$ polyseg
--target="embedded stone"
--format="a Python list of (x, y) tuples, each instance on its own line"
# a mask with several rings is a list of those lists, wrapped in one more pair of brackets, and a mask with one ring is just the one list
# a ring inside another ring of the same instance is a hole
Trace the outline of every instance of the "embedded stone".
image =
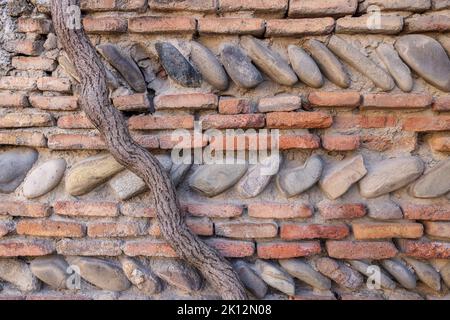
[(55, 289), (63, 289), (67, 288), (67, 281), (70, 275), (68, 271), (69, 266), (66, 261), (62, 258), (58, 256), (51, 256), (47, 257), (40, 257), (33, 260), (30, 264), (30, 269), (33, 274), (39, 279), (43, 282)]
[(68, 55), (64, 52), (60, 54), (60, 55), (58, 58), (58, 64), (60, 65), (67, 75), (71, 76), (72, 78), (78, 82), (80, 82), (80, 78), (73, 64), (67, 56)]
[(280, 265), (291, 275), (296, 278), (306, 283), (311, 286), (320, 290), (330, 290), (331, 286), (331, 281), (315, 270), (307, 263), (297, 259), (287, 259), (283, 260), (279, 260)]
[(249, 57), (239, 47), (232, 45), (225, 45), (222, 50), (221, 54), (221, 58), (224, 66), (228, 74), (237, 86), (248, 89), (253, 88), (260, 84), (264, 80), (261, 74), (258, 70), (252, 63)]
[(170, 259), (158, 258), (151, 260), (150, 265), (155, 274), (159, 277), (165, 281), (170, 285), (187, 292), (196, 291), (200, 290), (202, 286), (202, 280), (198, 272), (194, 269), (178, 260)]
[(441, 268), (440, 273), (444, 282), (447, 286), (448, 287), (450, 287), (450, 262), (447, 262), (447, 264)]
[(143, 293), (148, 296), (158, 293), (162, 291), (162, 284), (159, 278), (150, 270), (146, 268), (135, 260), (131, 258), (125, 257), (120, 257), (120, 262), (122, 266), (122, 269), (129, 281), (139, 289)]
[(450, 73), (450, 60), (441, 44), (434, 39), (428, 36), (415, 34), (416, 35), (406, 35), (399, 38), (395, 43), (395, 47), (402, 59), (418, 74), (428, 82), (440, 89), (447, 92), (450, 92), (450, 77), (448, 76)]
[(277, 186), (282, 193), (288, 197), (292, 197), (297, 195), (307, 190), (316, 184), (319, 180), (321, 176), (323, 168), (323, 163), (320, 157), (316, 155), (314, 155), (307, 160), (303, 165), (293, 168), (287, 168), (283, 170), (277, 175), (276, 182)]
[(31, 171), (31, 172), (25, 180), (23, 187), (23, 193), (25, 197), (30, 198), (35, 198), (44, 195), (54, 189), (60, 182), (64, 175), (66, 167), (66, 161), (63, 159), (54, 159), (46, 162)]
[(399, 220), (403, 218), (403, 213), (399, 205), (393, 202), (388, 199), (378, 199), (368, 204), (368, 216), (373, 219), (382, 220)]
[(410, 193), (415, 197), (420, 198), (433, 198), (442, 196), (450, 192), (450, 159), (446, 159), (439, 163), (426, 173), (412, 185), (410, 189)]
[(383, 260), (381, 263), (384, 268), (404, 287), (407, 289), (414, 289), (416, 286), (416, 278), (412, 272), (402, 263), (395, 260)]
[[(438, 35), (438, 40), (443, 47), (447, 53), (450, 58), (450, 38), (448, 36), (444, 35), (440, 35), (439, 37)], [(450, 6), (450, 1), (449, 4)]]
[(34, 149), (26, 148), (17, 148), (10, 151), (4, 152), (0, 154), (0, 193), (10, 193), (16, 190), (16, 189), (22, 182), (25, 178), (27, 174), (32, 167), (36, 161), (38, 157), (38, 153)]
[(294, 45), (289, 45), (288, 49), (288, 53), (290, 61), (292, 68), (295, 72), (300, 80), (308, 86), (315, 88), (319, 88), (323, 86), (324, 80), (321, 72), (319, 68), (313, 58), (302, 49)]
[(247, 290), (258, 299), (262, 299), (266, 296), (268, 288), (266, 284), (248, 265), (248, 264), (243, 261), (239, 261), (234, 264), (234, 268), (240, 279)]
[(296, 75), (287, 62), (283, 60), (281, 56), (276, 52), (267, 47), (267, 46), (263, 41), (250, 36), (245, 36), (241, 38), (241, 44), (255, 65), (257, 66), (274, 81), (282, 85), (289, 86), (293, 86), (298, 80)]
[[(372, 266), (362, 261), (358, 260), (352, 260), (348, 261), (353, 268), (359, 272), (367, 277), (371, 277), (373, 274), (373, 270), (370, 270)], [(382, 271), (380, 269), (380, 283), (381, 287), (392, 290), (396, 288), (396, 283), (387, 275)]]
[(129, 55), (124, 54), (118, 47), (112, 44), (103, 44), (96, 47), (100, 53), (123, 77), (131, 87), (137, 92), (146, 92), (146, 84), (142, 73), (139, 68)]
[(255, 264), (255, 270), (264, 281), (270, 286), (286, 294), (291, 296), (295, 294), (295, 286), (294, 279), (287, 273), (283, 270), (271, 263), (260, 260), (257, 260)]
[(418, 278), (424, 283), (436, 291), (441, 291), (441, 278), (439, 274), (433, 267), (428, 264), (418, 260), (407, 257), (402, 258), (410, 265), (412, 266)]
[(331, 258), (323, 257), (316, 260), (316, 266), (320, 273), (328, 277), (339, 285), (345, 287), (349, 289), (356, 289), (360, 287), (363, 283), (363, 278), (360, 273), (354, 270), (343, 263), (332, 259)]
[(390, 291), (385, 291), (385, 295), (389, 301), (390, 300), (399, 301), (404, 300), (408, 301), (415, 300), (424, 300), (418, 293), (412, 292), (401, 288), (397, 288), (397, 289)]
[(40, 289), (40, 283), (38, 279), (34, 276), (30, 270), (29, 266), (24, 262), (20, 260), (16, 259), (0, 259), (0, 279), (10, 283), (16, 287), (21, 291), (27, 292), (36, 291)]
[(366, 198), (374, 198), (391, 192), (399, 189), (416, 180), (424, 171), (424, 164), (420, 158), (411, 156), (385, 160), (381, 161), (369, 168), (368, 174), (360, 181), (359, 186), (361, 195)]
[(197, 69), (202, 75), (205, 80), (214, 87), (219, 90), (226, 90), (229, 85), (228, 77), (223, 67), (214, 54), (207, 48), (200, 44), (196, 42), (191, 42), (191, 59), (193, 63)]
[(155, 47), (157, 51), (162, 65), (165, 70), (170, 77), (176, 82), (182, 86), (187, 87), (201, 87), (202, 76), (192, 65), (180, 52), (176, 47), (169, 43), (165, 42), (155, 43)]
[(384, 64), (391, 75), (394, 79), (398, 87), (405, 92), (409, 92), (412, 91), (414, 83), (412, 78), (411, 71), (407, 65), (402, 61), (392, 45), (383, 43), (378, 46), (376, 50), (379, 57)]
[(322, 177), (319, 182), (321, 188), (328, 198), (332, 199), (336, 199), (346, 193), (350, 188), (354, 184), (364, 177), (366, 175), (367, 171), (365, 167), (363, 158), (361, 155), (357, 155), (348, 159), (346, 159), (332, 166), (326, 168)]
[(170, 176), (174, 185), (174, 186), (178, 186), (181, 183), (192, 166), (192, 164), (185, 164), (182, 163), (178, 164), (173, 164), (173, 165), (170, 171)]

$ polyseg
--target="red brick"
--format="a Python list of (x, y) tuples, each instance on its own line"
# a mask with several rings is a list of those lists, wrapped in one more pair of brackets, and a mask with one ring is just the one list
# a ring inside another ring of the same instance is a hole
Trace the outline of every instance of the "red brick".
[(156, 149), (160, 147), (160, 143), (159, 142), (158, 137), (150, 135), (133, 135), (132, 133), (132, 137), (134, 141), (143, 147), (147, 149)]
[(331, 126), (333, 121), (331, 116), (327, 113), (321, 112), (276, 112), (272, 113), (267, 113), (266, 118), (267, 128), (290, 129), (296, 129), (319, 128), (327, 128)]
[(363, 96), (363, 102), (360, 109), (400, 109), (398, 110), (407, 109), (423, 109), (428, 108), (432, 105), (433, 101), (433, 96), (426, 94), (367, 94)]
[(450, 96), (442, 96), (444, 97), (436, 97), (433, 105), (433, 111), (442, 112), (450, 111)]
[[(191, 231), (198, 235), (205, 236), (212, 236), (214, 233), (214, 226), (211, 220), (208, 218), (186, 217), (186, 223)], [(159, 224), (157, 220), (153, 221), (148, 229), (148, 234), (154, 237), (160, 237), (162, 236)]]
[(83, 19), (83, 27), (87, 33), (122, 33), (126, 32), (128, 27), (128, 23), (126, 19), (121, 18), (117, 17), (87, 17)]
[(7, 215), (15, 217), (27, 217), (40, 218), (49, 216), (51, 212), (51, 208), (47, 204), (19, 201), (0, 201), (0, 215)]
[(278, 228), (277, 224), (273, 222), (261, 223), (256, 222), (236, 221), (230, 222), (215, 222), (215, 231), (216, 235), (231, 238), (272, 238), (277, 236), (278, 232)]
[(359, 92), (353, 91), (343, 92), (311, 92), (308, 97), (309, 104), (314, 107), (337, 108), (355, 108), (359, 106), (361, 102), (361, 97)]
[(190, 203), (183, 203), (182, 206), (190, 215), (201, 217), (220, 218), (230, 218), (237, 217), (242, 215), (244, 209), (242, 205), (224, 204), (212, 204)]
[(450, 204), (423, 205), (407, 204), (402, 206), (403, 211), (405, 219), (416, 220), (421, 220), (442, 221), (450, 221)]
[(316, 241), (312, 241), (308, 242), (257, 242), (257, 254), (259, 258), (264, 259), (285, 259), (308, 256), (321, 253), (321, 247), (320, 242)]
[(80, 2), (80, 6), (82, 10), (89, 11), (111, 11), (115, 9), (116, 9), (116, 1), (118, 0), (81, 0)]
[(135, 18), (130, 18), (128, 22), (128, 28), (130, 32), (152, 34), (176, 34), (178, 35), (184, 33), (190, 34), (194, 34), (196, 30), (196, 20), (192, 18), (186, 17), (137, 17)]
[(51, 127), (54, 123), (53, 118), (51, 114), (45, 113), (4, 113), (0, 119), (0, 128), (16, 128), (39, 127)]
[(294, 36), (298, 37), (303, 36), (319, 35), (323, 35), (330, 34), (334, 29), (335, 22), (333, 18), (319, 18), (315, 19), (278, 19), (268, 20), (267, 23), (265, 35), (266, 37), (279, 36)]
[(48, 19), (42, 18), (32, 18), (20, 17), (17, 22), (17, 31), (20, 32), (24, 33), (28, 33), (47, 34), (51, 32), (52, 26), (52, 21)]
[(337, 17), (349, 15), (353, 15), (357, 8), (358, 4), (358, 0), (331, 0), (327, 1), (305, 0), (290, 0), (289, 13), (288, 12), (289, 17), (311, 17), (332, 16)]
[(344, 34), (356, 34), (360, 33), (369, 34), (397, 34), (401, 32), (403, 28), (403, 17), (391, 15), (381, 15), (378, 21), (379, 23), (375, 29), (371, 24), (371, 19), (370, 15), (367, 15), (359, 17), (350, 17), (350, 16), (338, 19), (336, 23), (335, 33)]
[(156, 217), (156, 212), (155, 208), (146, 206), (141, 204), (142, 203), (133, 203), (128, 202), (120, 204), (120, 212), (125, 216), (127, 216), (137, 218), (152, 218)]
[(425, 221), (424, 223), (426, 235), (437, 238), (441, 238), (450, 239), (450, 223), (448, 222), (437, 222)]
[(28, 107), (29, 105), (28, 97), (26, 95), (22, 94), (13, 94), (1, 93), (0, 96), (0, 107), (4, 107), (8, 108), (10, 107), (15, 108), (19, 108)]
[(192, 132), (186, 133), (182, 133), (174, 132), (170, 134), (163, 134), (159, 135), (159, 147), (162, 149), (186, 148), (188, 149), (195, 148), (201, 148), (206, 146), (208, 141), (207, 137), (204, 135), (197, 136)]
[(433, 31), (434, 32), (446, 32), (450, 31), (450, 19), (447, 14), (443, 14), (437, 13), (438, 14), (424, 15), (411, 17), (405, 19), (405, 24), (404, 31), (408, 33), (429, 32)]
[(327, 134), (322, 137), (322, 145), (324, 149), (331, 151), (348, 151), (357, 150), (360, 144), (360, 140), (359, 136), (355, 135), (331, 135)]
[(9, 76), (5, 76), (0, 78), (0, 89), (6, 90), (29, 91), (36, 90), (37, 88), (37, 78), (21, 77)]
[(403, 124), (403, 130), (409, 131), (420, 132), (445, 131), (450, 130), (450, 115), (438, 115), (434, 116), (411, 116), (404, 119)]
[(332, 225), (320, 224), (312, 224), (290, 223), (282, 223), (280, 230), (280, 237), (285, 240), (317, 239), (323, 238), (324, 239), (343, 239), (349, 235), (349, 228), (344, 224), (336, 224)]
[(356, 240), (380, 239), (397, 238), (411, 238), (409, 239), (420, 238), (423, 234), (423, 225), (419, 223), (400, 223), (378, 222), (361, 222), (359, 223), (353, 223), (352, 226), (353, 233)]
[(392, 127), (396, 126), (397, 120), (395, 116), (391, 115), (365, 115), (359, 114), (357, 115), (339, 115), (334, 117), (333, 127), (340, 129), (370, 129), (379, 128)]
[(91, 129), (95, 128), (91, 121), (90, 121), (84, 113), (81, 113), (77, 114), (70, 114), (61, 116), (58, 118), (57, 125), (59, 128), (66, 129)]
[(323, 218), (328, 220), (335, 219), (352, 219), (362, 217), (366, 214), (366, 208), (364, 204), (360, 203), (337, 204), (327, 203), (318, 203), (317, 207), (320, 213)]
[(373, 260), (386, 259), (395, 257), (398, 251), (392, 242), (386, 241), (345, 241), (327, 240), (326, 243), (326, 249), (329, 256), (334, 258), (341, 259), (375, 259)]
[(50, 77), (42, 77), (44, 78), (39, 78), (37, 81), (37, 86), (39, 90), (44, 91), (51, 91), (64, 92), (66, 93), (71, 91), (71, 85), (70, 80), (66, 78)]
[(442, 133), (440, 134), (435, 134), (431, 135), (428, 139), (428, 143), (429, 143), (431, 148), (435, 151), (446, 152), (450, 152), (450, 133)]
[(89, 237), (97, 238), (102, 237), (133, 237), (143, 235), (145, 234), (142, 227), (139, 223), (135, 222), (93, 222), (88, 224), (87, 233)]
[(151, 103), (147, 94), (143, 93), (138, 93), (132, 95), (120, 96), (113, 99), (113, 103), (116, 108), (121, 111), (148, 111), (151, 107)]
[(119, 241), (105, 240), (89, 240), (81, 239), (77, 240), (65, 239), (61, 239), (56, 245), (56, 249), (58, 254), (62, 255), (71, 256), (118, 256), (122, 254)]
[(287, 219), (296, 218), (307, 218), (312, 216), (312, 210), (310, 206), (303, 204), (287, 204), (264, 202), (254, 203), (248, 205), (248, 215), (252, 217), (259, 218)]
[(34, 70), (51, 72), (55, 70), (57, 66), (57, 64), (55, 60), (43, 57), (32, 57), (20, 56), (12, 57), (11, 66), (19, 70)]
[(99, 135), (83, 134), (48, 134), (48, 148), (54, 150), (78, 150), (82, 149), (91, 150), (102, 150), (106, 149), (106, 145), (103, 139)]
[(51, 254), (55, 251), (55, 247), (53, 241), (44, 240), (28, 239), (9, 239), (0, 241), (0, 257), (8, 257), (31, 256), (43, 256)]
[(131, 256), (139, 256), (162, 257), (166, 257), (170, 258), (177, 257), (177, 255), (173, 248), (170, 245), (163, 241), (157, 240), (137, 240), (133, 241), (127, 241), (123, 247), (123, 251), (126, 255)]
[(221, 255), (227, 258), (240, 258), (249, 257), (253, 255), (255, 251), (255, 245), (253, 242), (247, 241), (232, 240), (217, 238), (210, 238), (204, 241), (210, 246), (217, 250)]
[(445, 242), (422, 240), (413, 240), (399, 239), (398, 244), (400, 251), (405, 255), (421, 259), (446, 259), (450, 258), (450, 242)]
[(44, 220), (26, 219), (28, 220), (21, 220), (17, 223), (16, 228), (18, 234), (21, 235), (33, 236), (48, 237), (56, 237), (60, 238), (65, 237), (75, 238), (79, 237), (83, 237), (85, 233), (83, 224), (76, 222), (66, 221)]
[(230, 115), (234, 114), (251, 113), (254, 106), (253, 102), (251, 100), (243, 98), (220, 98), (219, 105), (219, 113), (222, 114), (226, 114)]
[(55, 111), (72, 111), (78, 109), (77, 97), (71, 96), (56, 96), (52, 97), (48, 96), (29, 96), (29, 100), (32, 106), (39, 109)]
[(5, 48), (7, 48), (7, 51), (13, 52), (17, 54), (20, 54), (32, 56), (37, 56), (41, 54), (44, 50), (44, 41), (39, 40), (25, 39), (17, 39), (8, 42), (5, 44)]
[(186, 11), (191, 12), (189, 11), (200, 12), (214, 12), (216, 9), (216, 0), (187, 0), (169, 1), (153, 0), (149, 0), (149, 5), (152, 10), (165, 11)]
[(129, 128), (132, 130), (153, 130), (176, 129), (194, 129), (194, 116), (188, 115), (185, 116), (179, 115), (156, 116), (140, 115), (138, 116), (132, 116), (128, 121)]
[(263, 36), (265, 29), (265, 22), (263, 19), (249, 18), (199, 18), (198, 21), (198, 30), (200, 34), (233, 34), (246, 35)]
[(41, 147), (47, 147), (47, 141), (44, 135), (40, 132), (16, 131), (8, 131), (6, 132), (0, 132), (0, 145), (16, 145), (20, 146)]
[(157, 96), (154, 100), (154, 105), (156, 110), (173, 109), (191, 109), (195, 110), (210, 109), (216, 109), (218, 105), (218, 98), (215, 94), (201, 93), (188, 93), (184, 94), (175, 94), (161, 95)]
[(71, 201), (58, 201), (53, 204), (54, 211), (57, 215), (81, 217), (114, 217), (119, 214), (118, 209), (117, 203), (111, 202), (93, 202)]
[(265, 116), (262, 114), (252, 114), (230, 115), (211, 114), (209, 115), (201, 116), (200, 120), (202, 124), (202, 128), (205, 130), (214, 128), (217, 129), (238, 129), (259, 128), (263, 128), (265, 125)]
[(258, 13), (273, 13), (284, 14), (288, 7), (288, 0), (219, 0), (219, 11), (224, 12), (252, 11)]

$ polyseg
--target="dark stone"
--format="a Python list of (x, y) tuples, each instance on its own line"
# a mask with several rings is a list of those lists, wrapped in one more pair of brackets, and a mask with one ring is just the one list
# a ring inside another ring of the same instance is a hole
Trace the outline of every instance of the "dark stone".
[(202, 286), (202, 279), (197, 271), (191, 267), (180, 261), (172, 259), (157, 258), (151, 260), (150, 265), (155, 274), (169, 284), (177, 288), (187, 292), (196, 291), (200, 290)]
[(240, 279), (248, 291), (249, 290), (256, 298), (263, 299), (267, 293), (268, 288), (265, 282), (243, 261), (239, 261), (233, 266), (238, 275)]
[(26, 148), (18, 148), (13, 150), (5, 152), (0, 155), (0, 193), (10, 193), (16, 190), (16, 189), (22, 182), (33, 165), (36, 161), (38, 157), (38, 153), (34, 149)]

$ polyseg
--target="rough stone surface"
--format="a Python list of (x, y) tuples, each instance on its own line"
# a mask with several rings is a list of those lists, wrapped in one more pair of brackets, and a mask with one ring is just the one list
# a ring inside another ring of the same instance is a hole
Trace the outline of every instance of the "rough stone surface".
[(402, 210), (399, 205), (391, 201), (380, 199), (374, 199), (374, 201), (368, 204), (368, 216), (373, 219), (382, 220), (399, 220), (403, 218), (403, 214)]
[(136, 286), (141, 292), (148, 296), (158, 293), (162, 291), (162, 284), (159, 278), (150, 270), (146, 268), (135, 260), (131, 258), (125, 257), (121, 257), (120, 260), (123, 270), (126, 276), (132, 284)]
[(108, 183), (111, 188), (119, 200), (127, 200), (147, 190), (148, 188), (145, 182), (139, 177), (132, 172), (127, 170), (118, 174), (112, 179)]
[(416, 279), (414, 275), (405, 265), (398, 261), (391, 259), (393, 260), (383, 260), (381, 263), (384, 268), (404, 287), (407, 289), (414, 289), (416, 286)]
[(288, 48), (288, 52), (291, 65), (293, 69), (297, 75), (299, 79), (307, 85), (314, 88), (319, 88), (323, 86), (324, 80), (319, 68), (313, 58), (302, 49), (294, 45), (290, 45)]
[(0, 154), (0, 193), (11, 193), (21, 184), (25, 177), (28, 172), (36, 161), (38, 157), (38, 153), (34, 149), (24, 148), (18, 148), (13, 150), (4, 152)]
[(318, 272), (313, 269), (309, 264), (300, 260), (294, 259), (289, 259), (285, 260), (279, 260), (280, 265), (290, 274), (294, 277), (310, 285), (311, 286), (320, 290), (329, 290), (331, 287), (331, 281)]
[(69, 266), (65, 260), (61, 257), (57, 256), (50, 256), (46, 257), (42, 257), (34, 259), (30, 264), (30, 269), (33, 274), (39, 279), (43, 282), (55, 289), (63, 289), (67, 288), (67, 280), (70, 275), (68, 271)]
[(171, 178), (174, 185), (177, 186), (182, 182), (186, 175), (189, 171), (192, 165), (190, 164), (185, 164), (182, 163), (178, 164), (173, 164), (172, 169), (171, 167), (170, 174)]
[[(372, 276), (374, 272), (370, 270), (371, 265), (359, 260), (350, 260), (349, 262), (352, 267), (359, 272), (364, 275), (368, 277)], [(387, 275), (381, 270), (380, 279), (380, 283), (381, 287), (392, 290), (396, 288), (396, 283)]]
[(39, 197), (49, 192), (57, 186), (60, 182), (65, 172), (66, 166), (66, 161), (63, 159), (54, 159), (48, 161), (33, 169), (24, 182), (23, 189), (23, 193), (25, 197), (30, 198), (34, 198)]
[(413, 196), (419, 198), (433, 198), (442, 196), (449, 192), (450, 192), (450, 158), (442, 161), (436, 165), (428, 171), (419, 179), (411, 186), (410, 191)]
[(268, 289), (266, 284), (252, 269), (246, 262), (242, 261), (238, 261), (238, 262), (234, 264), (234, 268), (247, 290), (251, 292), (255, 297), (261, 299), (265, 297), (267, 293)]
[(295, 295), (295, 284), (293, 278), (283, 270), (271, 263), (260, 260), (257, 260), (255, 264), (255, 269), (264, 281), (270, 286), (288, 295)]
[(408, 264), (412, 266), (417, 276), (420, 280), (431, 288), (437, 291), (441, 291), (441, 278), (438, 272), (430, 265), (421, 261), (411, 258), (404, 257), (404, 259)]
[(180, 261), (171, 259), (165, 259), (160, 258), (156, 259), (151, 259), (150, 265), (155, 274), (166, 282), (170, 285), (187, 292), (196, 291), (200, 290), (202, 286), (202, 279), (196, 270), (187, 265)]
[(30, 270), (29, 266), (24, 262), (20, 260), (14, 259), (0, 259), (0, 279), (9, 282), (20, 290), (25, 292), (29, 292), (39, 290), (40, 286), (39, 280), (34, 276)]
[(398, 87), (405, 92), (409, 92), (413, 90), (414, 82), (409, 67), (402, 61), (392, 45), (383, 43), (378, 46), (376, 51), (378, 55), (395, 81)]
[(347, 266), (344, 263), (325, 257), (317, 259), (316, 264), (318, 270), (324, 275), (331, 279), (339, 285), (349, 289), (356, 289), (360, 287), (363, 283), (363, 277), (356, 271)]

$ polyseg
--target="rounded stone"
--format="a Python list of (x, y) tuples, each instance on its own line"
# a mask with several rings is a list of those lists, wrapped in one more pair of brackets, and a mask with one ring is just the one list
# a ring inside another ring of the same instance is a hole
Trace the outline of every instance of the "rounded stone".
[(268, 288), (265, 282), (250, 268), (248, 264), (243, 261), (239, 261), (234, 264), (234, 268), (243, 284), (246, 288), (251, 293), (257, 298), (262, 299), (267, 294)]
[(446, 159), (439, 163), (426, 173), (412, 185), (410, 189), (410, 193), (415, 197), (420, 198), (433, 198), (442, 196), (450, 192), (450, 159)]
[(254, 266), (255, 270), (264, 281), (270, 286), (288, 295), (295, 295), (295, 285), (294, 280), (287, 272), (282, 269), (271, 263), (260, 260), (257, 260)]
[(280, 265), (290, 274), (295, 277), (311, 286), (320, 290), (329, 290), (331, 287), (331, 281), (315, 270), (307, 263), (297, 259), (287, 259), (285, 260), (279, 260)]
[(55, 188), (60, 182), (64, 175), (66, 167), (66, 161), (63, 159), (54, 159), (46, 162), (35, 168), (31, 172), (25, 180), (23, 187), (23, 192), (24, 196), (30, 199), (39, 197), (49, 192)]
[(307, 85), (314, 88), (319, 88), (323, 86), (324, 80), (321, 72), (319, 68), (313, 58), (302, 49), (294, 45), (290, 45), (288, 48), (288, 52), (291, 65), (300, 80)]
[(381, 263), (384, 268), (404, 287), (411, 290), (416, 287), (416, 278), (412, 272), (402, 263), (394, 260), (383, 260)]
[(42, 257), (34, 259), (30, 264), (30, 268), (32, 273), (38, 278), (45, 283), (55, 289), (65, 289), (67, 286), (67, 280), (70, 275), (68, 272), (68, 268), (69, 266), (66, 261), (62, 258), (57, 256), (50, 256), (48, 257)]
[(17, 148), (10, 151), (5, 152), (0, 154), (0, 193), (10, 193), (16, 190), (16, 189), (22, 182), (38, 158), (38, 154), (36, 150), (29, 148)]
[(33, 275), (27, 263), (17, 259), (0, 259), (0, 279), (10, 283), (21, 291), (26, 292), (36, 291), (40, 289), (40, 283), (38, 279)]
[(409, 92), (412, 91), (414, 83), (409, 67), (402, 61), (392, 45), (383, 43), (379, 45), (376, 51), (378, 55), (395, 81), (398, 87), (405, 92)]

